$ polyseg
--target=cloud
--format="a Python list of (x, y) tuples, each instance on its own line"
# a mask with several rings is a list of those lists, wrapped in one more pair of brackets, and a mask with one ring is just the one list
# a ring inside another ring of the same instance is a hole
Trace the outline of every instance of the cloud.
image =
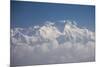
[(95, 61), (95, 32), (93, 32), (85, 28), (79, 28), (75, 22), (66, 21), (65, 22), (60, 24), (64, 24), (64, 28), (62, 32), (59, 29), (57, 25), (59, 23), (53, 23), (48, 21), (42, 26), (37, 25), (37, 26), (32, 27), (25, 29), (27, 28), (12, 28), (11, 31), (11, 65), (31, 65), (44, 64), (61, 63), (67, 63), (80, 62), (84, 62)]

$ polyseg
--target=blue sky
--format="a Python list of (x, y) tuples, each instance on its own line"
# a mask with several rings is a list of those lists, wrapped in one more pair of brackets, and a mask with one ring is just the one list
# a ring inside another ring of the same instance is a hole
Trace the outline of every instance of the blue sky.
[(95, 8), (94, 6), (84, 5), (80, 5), (64, 4), (52, 4), (48, 3), (32, 2), (16, 1), (12, 1), (11, 4), (11, 28), (16, 27), (28, 27), (36, 25), (40, 25), (44, 23), (46, 21), (53, 21), (53, 22), (61, 20), (69, 20), (76, 21), (76, 23), (80, 26), (86, 27), (87, 28), (93, 31), (95, 30)]

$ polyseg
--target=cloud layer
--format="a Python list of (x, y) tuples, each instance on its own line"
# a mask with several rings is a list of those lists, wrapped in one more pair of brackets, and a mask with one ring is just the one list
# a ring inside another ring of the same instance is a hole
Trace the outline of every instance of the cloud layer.
[(74, 22), (66, 21), (62, 21), (65, 23), (56, 23), (47, 21), (44, 25), (40, 26), (38, 25), (33, 27), (25, 28), (12, 28), (11, 31), (11, 65), (22, 65), (20, 66), (29, 65), (46, 64), (63, 63), (67, 63), (82, 62), (86, 62), (95, 61), (95, 33), (85, 28), (81, 28)]

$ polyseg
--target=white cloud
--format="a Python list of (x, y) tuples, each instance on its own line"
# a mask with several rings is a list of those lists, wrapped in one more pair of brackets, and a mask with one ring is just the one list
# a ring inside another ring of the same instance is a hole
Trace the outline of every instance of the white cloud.
[(40, 28), (40, 26), (36, 25), (38, 26), (34, 26), (35, 29)]
[(45, 38), (46, 39), (54, 39), (58, 37), (59, 37), (60, 33), (58, 29), (54, 26), (53, 27), (54, 24), (53, 23), (49, 23), (48, 26), (46, 23), (46, 26), (42, 26), (39, 30), (41, 37)]
[[(14, 65), (24, 65), (41, 64), (45, 64), (56, 63), (79, 62), (94, 61), (95, 59), (95, 33), (87, 29), (83, 28), (79, 28), (75, 22), (73, 23), (68, 21), (62, 24), (65, 24), (64, 30), (65, 31), (61, 32), (56, 25), (56, 23), (48, 22), (42, 26), (33, 26), (35, 27), (30, 29), (18, 28), (11, 29), (11, 64)], [(26, 30), (27, 32), (29, 34), (26, 34)], [(34, 30), (35, 29), (37, 30)], [(29, 35), (30, 34), (32, 35)]]

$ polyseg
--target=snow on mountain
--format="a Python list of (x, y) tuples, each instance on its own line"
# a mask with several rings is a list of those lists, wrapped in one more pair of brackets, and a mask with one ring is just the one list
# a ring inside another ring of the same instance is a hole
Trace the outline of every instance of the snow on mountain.
[[(61, 63), (70, 62), (93, 61), (95, 60), (95, 32), (93, 32), (87, 29), (78, 27), (78, 25), (74, 22), (66, 21), (63, 23), (58, 23), (46, 22), (44, 25), (40, 26), (39, 25), (37, 26), (26, 28), (12, 28), (11, 31), (11, 46), (12, 44), (11, 52), (12, 50), (11, 54), (12, 58), (11, 59), (11, 63), (17, 65), (21, 65), (38, 64)], [(60, 31), (57, 25), (58, 24), (64, 24), (64, 28), (63, 31)], [(27, 63), (25, 62), (28, 61)]]

